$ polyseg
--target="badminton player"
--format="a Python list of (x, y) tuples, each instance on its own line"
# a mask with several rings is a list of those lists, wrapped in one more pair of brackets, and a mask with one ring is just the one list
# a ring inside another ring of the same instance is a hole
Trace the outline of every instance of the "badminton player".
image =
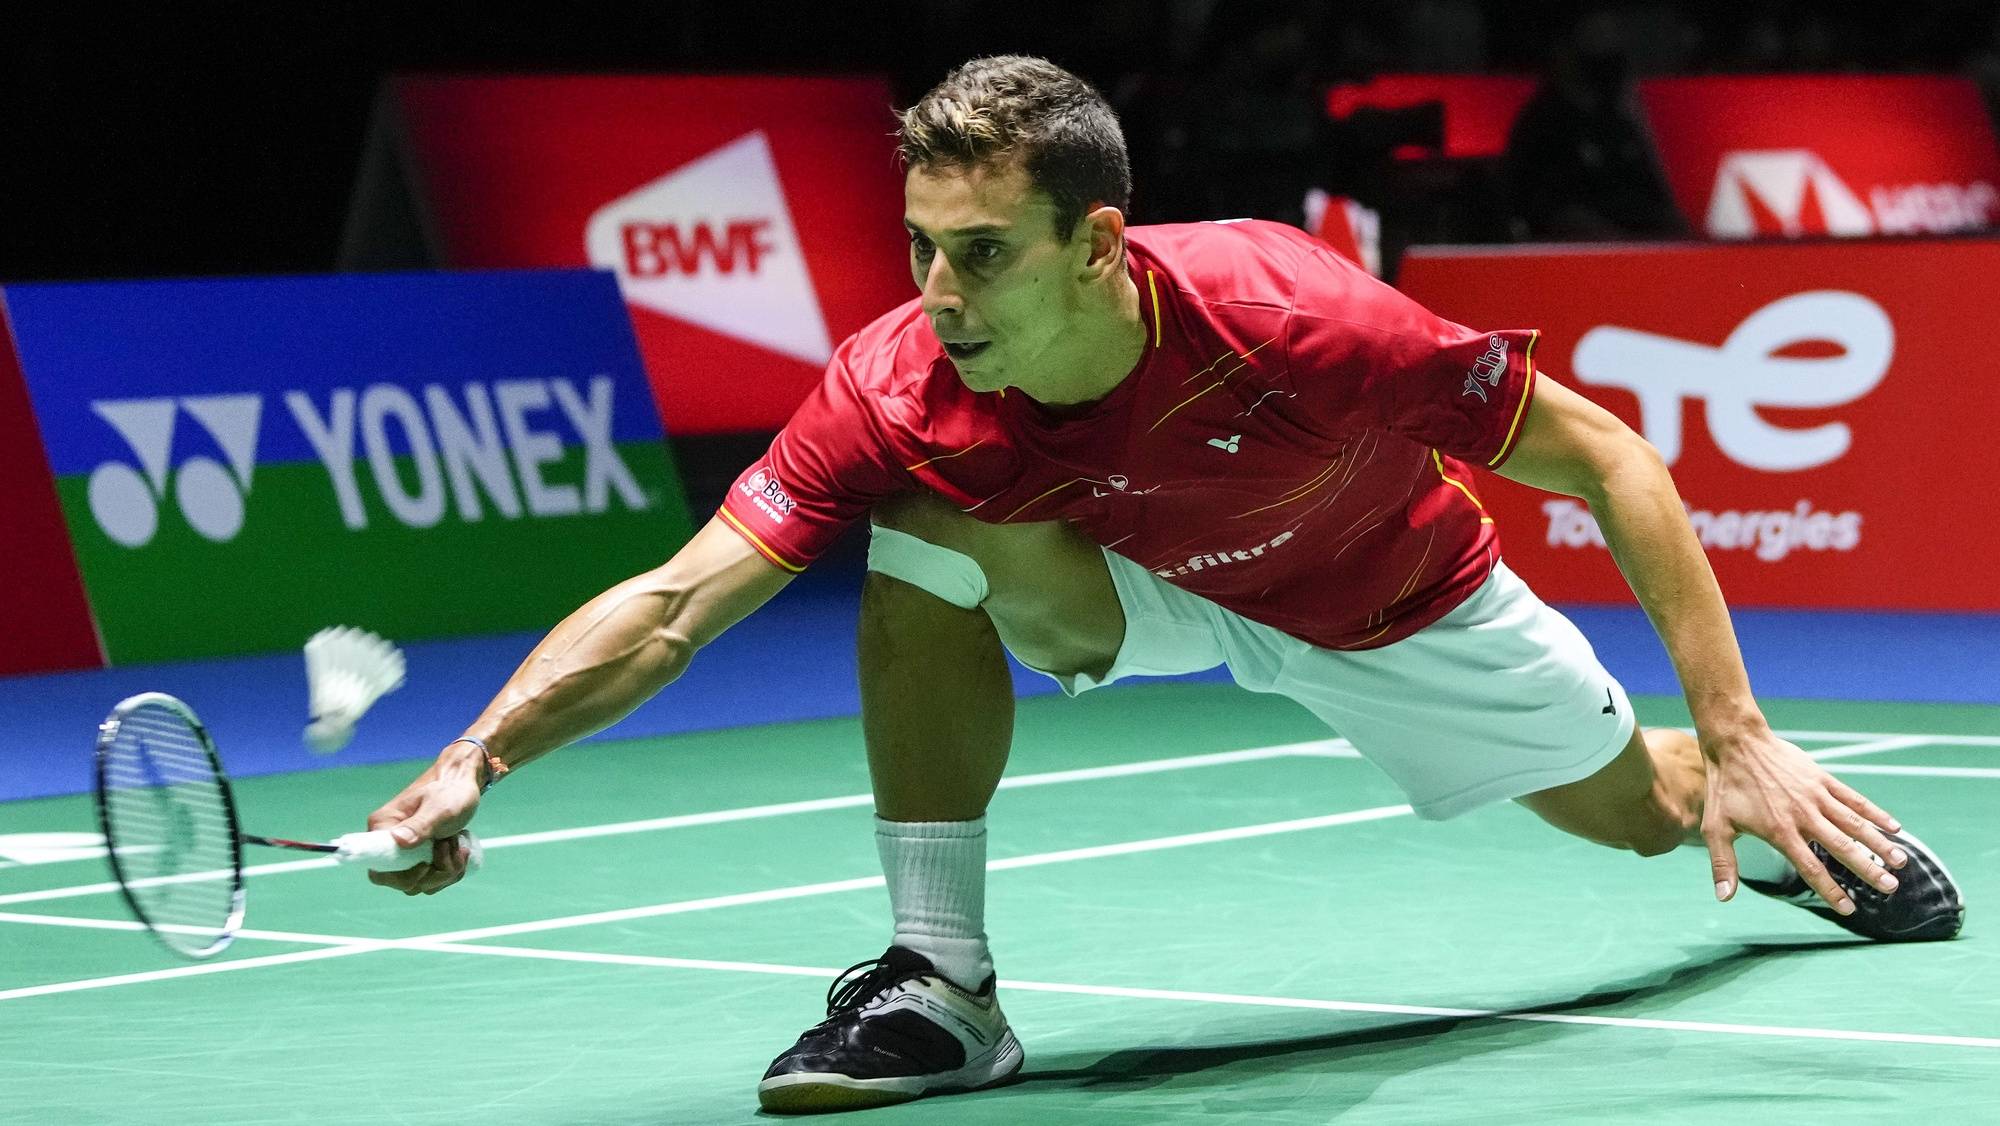
[[(1772, 732), (1753, 697), (1726, 608), (1662, 459), (1637, 433), (1535, 368), (1535, 332), (1445, 322), (1291, 228), (1261, 221), (1127, 227), (1130, 171), (1118, 120), (1090, 85), (1042, 59), (1003, 56), (965, 63), (901, 117), (911, 274), (920, 294), (845, 341), (818, 387), (701, 531), (665, 565), (615, 586), (560, 623), (437, 763), (368, 821), (409, 841), (448, 838), (471, 819), (483, 784), (618, 719), (677, 677), (700, 647), (772, 596), (852, 523), (870, 517), (873, 535), (859, 630), (864, 721), (893, 926), (890, 948), (837, 981), (826, 1017), (777, 1058), (759, 1085), (766, 1110), (832, 1111), (1005, 1082), (1023, 1061), (999, 1002), (984, 920), (985, 809), (1007, 759), (1013, 703), (1001, 646), (1073, 694), (1127, 677), (1226, 666), (1242, 687), (1289, 696), (1322, 718), (1402, 787), (1419, 816), (1438, 820), (1511, 799), (1562, 831), (1643, 856), (1705, 848), (1719, 900), (1747, 887), (1880, 941), (1951, 938), (1963, 918), (1959, 892), (1936, 857), (1893, 818)], [(1586, 501), (1676, 668), (1696, 730), (1644, 729), (1583, 636), (1507, 568), (1471, 467)], [(408, 893), (436, 892), (461, 876), (459, 853), (440, 843), (431, 864), (369, 878)]]

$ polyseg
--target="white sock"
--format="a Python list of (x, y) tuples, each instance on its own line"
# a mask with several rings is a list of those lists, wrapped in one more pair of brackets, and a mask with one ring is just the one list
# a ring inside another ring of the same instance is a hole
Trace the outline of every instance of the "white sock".
[(961, 987), (977, 990), (994, 971), (983, 924), (986, 865), (986, 830), (983, 818), (958, 822), (894, 822), (876, 818), (876, 840), (889, 892), (895, 924), (894, 944), (922, 954), (943, 974)]

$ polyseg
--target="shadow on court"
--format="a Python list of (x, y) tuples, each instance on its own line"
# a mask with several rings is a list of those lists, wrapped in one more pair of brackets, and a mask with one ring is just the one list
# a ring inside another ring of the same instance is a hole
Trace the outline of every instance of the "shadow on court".
[[(1495, 1016), (1424, 1018), (1320, 1036), (1292, 1037), (1232, 1045), (1121, 1050), (1087, 1063), (1071, 1064), (1061, 1055), (1036, 1068), (1033, 1051), (1020, 1087), (1048, 1091), (1137, 1091), (1176, 1080), (1182, 1087), (1237, 1087), (1249, 1079), (1308, 1071), (1317, 1077), (1309, 1096), (1317, 1110), (1335, 1112), (1365, 1101), (1382, 1082), (1429, 1067), (1458, 1062), (1487, 1052), (1521, 1047), (1524, 1036), (1556, 1037), (1594, 1027), (1574, 1024), (1507, 1021), (1500, 1016), (1533, 1013), (1585, 1015), (1637, 1001), (1667, 1004), (1726, 986), (1762, 959), (1869, 946), (1860, 939), (1833, 938), (1824, 940), (1755, 942), (1722, 947), (1674, 967), (1608, 986), (1572, 999), (1499, 1010)], [(1369, 1015), (1326, 1012), (1327, 1018), (1344, 1019)]]

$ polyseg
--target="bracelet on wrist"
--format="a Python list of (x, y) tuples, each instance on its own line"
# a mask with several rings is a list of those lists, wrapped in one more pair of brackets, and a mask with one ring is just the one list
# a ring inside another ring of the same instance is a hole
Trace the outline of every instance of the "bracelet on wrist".
[(510, 767), (491, 752), (483, 741), (475, 737), (461, 736), (446, 744), (447, 747), (459, 743), (465, 743), (474, 746), (479, 751), (485, 767), (484, 776), (478, 789), (483, 794), (510, 772)]

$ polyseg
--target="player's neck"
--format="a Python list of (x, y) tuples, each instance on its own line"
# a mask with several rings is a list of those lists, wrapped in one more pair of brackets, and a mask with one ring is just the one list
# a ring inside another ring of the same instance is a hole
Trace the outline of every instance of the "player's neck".
[(1085, 300), (1090, 303), (1075, 319), (1075, 331), (1063, 334), (1064, 349), (1046, 368), (1053, 376), (1040, 388), (1028, 392), (1037, 401), (1051, 407), (1078, 407), (1102, 400), (1133, 374), (1144, 354), (1147, 331), (1140, 308), (1138, 288), (1127, 271), (1120, 271), (1101, 292), (1089, 294)]

